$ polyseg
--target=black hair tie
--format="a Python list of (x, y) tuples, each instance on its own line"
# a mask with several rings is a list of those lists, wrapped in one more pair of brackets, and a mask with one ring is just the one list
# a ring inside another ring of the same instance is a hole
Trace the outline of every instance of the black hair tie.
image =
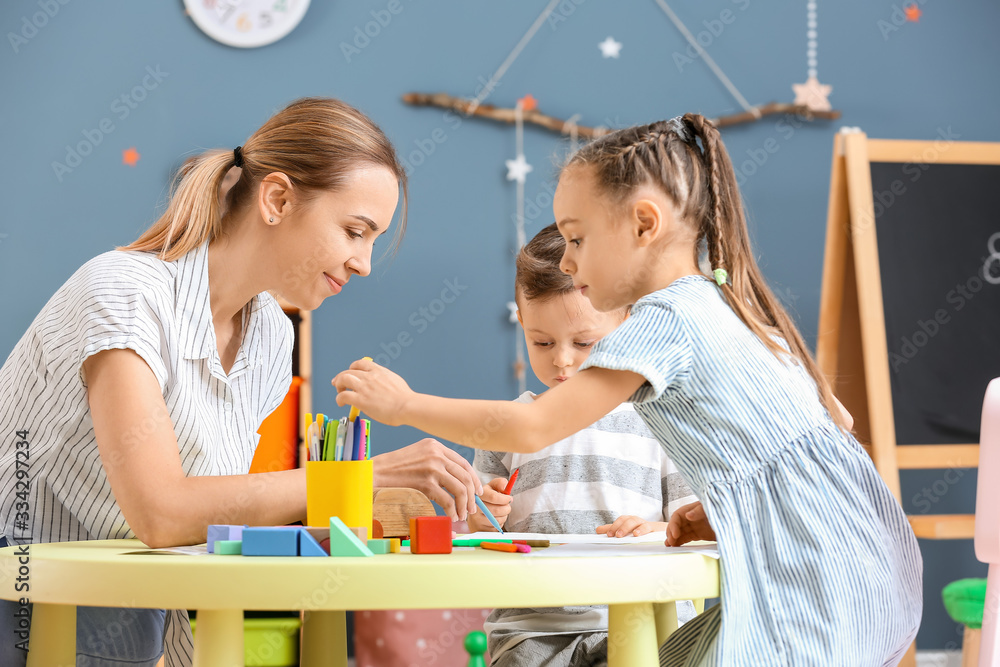
[(233, 153), (234, 157), (234, 166), (241, 168), (243, 167), (243, 161), (242, 146), (239, 146), (234, 149)]

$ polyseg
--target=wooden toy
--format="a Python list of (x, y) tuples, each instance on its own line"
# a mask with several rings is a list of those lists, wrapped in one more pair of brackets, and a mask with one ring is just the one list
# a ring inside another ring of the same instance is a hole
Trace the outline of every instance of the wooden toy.
[(386, 554), (391, 553), (390, 540), (386, 539), (373, 539), (367, 541), (368, 548), (375, 554)]
[(217, 525), (213, 524), (208, 526), (207, 533), (207, 549), (208, 553), (214, 553), (214, 544), (218, 541), (238, 541), (242, 539), (242, 532), (245, 526), (241, 525)]
[(212, 553), (223, 555), (241, 555), (242, 551), (242, 542), (239, 540), (219, 540), (214, 543)]
[(321, 547), (327, 555), (330, 555), (330, 539), (331, 538), (327, 537), (319, 542)]
[(448, 554), (452, 552), (452, 522), (450, 518), (443, 516), (435, 516), (431, 517), (416, 517), (410, 519), (410, 551), (414, 554)]
[(330, 555), (342, 557), (355, 556), (374, 556), (373, 552), (349, 529), (339, 517), (330, 517)]
[(299, 555), (303, 557), (325, 557), (329, 555), (328, 551), (324, 550), (320, 544), (311, 533), (305, 530), (298, 530), (299, 540)]
[(485, 633), (481, 631), (473, 631), (468, 634), (464, 641), (464, 648), (469, 653), (470, 657), (467, 667), (487, 667), (484, 657), (483, 657), (487, 649), (487, 639)]
[(390, 541), (390, 553), (401, 553), (401, 540), (398, 538), (390, 538), (389, 543)]
[(242, 530), (242, 556), (298, 556), (299, 531), (281, 527), (249, 527)]
[(385, 538), (383, 526), (382, 526), (381, 522), (376, 519), (373, 519), (372, 526), (372, 539), (383, 539)]
[(350, 527), (349, 530), (355, 534), (362, 543), (365, 543), (368, 539), (368, 529), (365, 527)]

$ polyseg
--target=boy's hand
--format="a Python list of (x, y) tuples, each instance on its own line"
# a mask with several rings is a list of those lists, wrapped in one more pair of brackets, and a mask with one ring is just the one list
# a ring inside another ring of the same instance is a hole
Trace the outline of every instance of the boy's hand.
[(688, 542), (698, 540), (716, 541), (716, 536), (708, 521), (707, 517), (701, 502), (696, 502), (684, 506), (675, 511), (671, 516), (667, 530), (666, 546), (680, 546)]
[(336, 403), (340, 406), (351, 405), (358, 408), (376, 421), (392, 426), (401, 425), (401, 416), (406, 403), (415, 394), (400, 376), (366, 358), (353, 362), (348, 370), (343, 371), (333, 378), (331, 383), (337, 390)]
[(667, 526), (667, 522), (652, 522), (633, 515), (624, 515), (616, 519), (612, 524), (608, 524), (597, 527), (596, 532), (600, 534), (603, 533), (611, 537), (639, 536), (654, 532), (661, 530), (665, 530)]
[[(496, 478), (483, 487), (483, 492), (480, 496), (486, 506), (497, 520), (502, 528), (511, 510), (510, 505), (513, 497), (503, 493), (508, 480), (504, 478)], [(468, 516), (467, 521), (472, 532), (489, 531), (497, 531), (481, 511)]]

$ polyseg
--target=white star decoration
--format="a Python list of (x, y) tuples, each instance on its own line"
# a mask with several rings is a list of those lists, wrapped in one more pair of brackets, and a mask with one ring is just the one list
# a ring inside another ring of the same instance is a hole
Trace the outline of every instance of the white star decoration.
[(516, 303), (512, 301), (506, 304), (509, 311), (509, 323), (518, 323), (517, 313), (518, 311), (518, 307)]
[(795, 95), (794, 103), (798, 105), (802, 104), (815, 111), (827, 111), (832, 108), (827, 98), (833, 90), (831, 85), (822, 84), (814, 77), (809, 77), (805, 83), (801, 84), (792, 84)]
[(533, 168), (526, 160), (524, 154), (519, 154), (515, 160), (505, 160), (508, 171), (507, 176), (507, 180), (515, 180), (521, 184), (525, 183), (527, 173), (531, 172)]
[(623, 45), (619, 42), (615, 41), (613, 37), (609, 36), (602, 42), (598, 44), (604, 58), (619, 58), (619, 53)]

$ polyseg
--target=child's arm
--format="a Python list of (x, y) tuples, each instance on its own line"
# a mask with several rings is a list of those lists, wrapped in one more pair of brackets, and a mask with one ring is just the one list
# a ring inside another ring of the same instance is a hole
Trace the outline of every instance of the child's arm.
[[(512, 497), (503, 493), (508, 480), (504, 478), (495, 478), (484, 486), (481, 498), (502, 528), (511, 510)], [(496, 530), (482, 512), (468, 515), (467, 522), (471, 532), (490, 531)]]
[(667, 530), (668, 522), (649, 521), (637, 516), (631, 515), (624, 515), (617, 518), (613, 523), (600, 526), (596, 529), (597, 534), (605, 533), (610, 537), (639, 536), (654, 532)]
[(443, 439), (476, 448), (528, 453), (535, 452), (590, 425), (628, 399), (645, 381), (644, 377), (630, 371), (618, 371), (595, 367), (580, 372), (558, 386), (547, 391), (530, 404), (505, 401), (450, 399), (421, 394), (412, 391), (401, 377), (370, 360), (358, 360), (331, 381), (338, 391), (336, 399), (338, 406), (354, 405), (378, 421), (390, 425), (407, 424)]

